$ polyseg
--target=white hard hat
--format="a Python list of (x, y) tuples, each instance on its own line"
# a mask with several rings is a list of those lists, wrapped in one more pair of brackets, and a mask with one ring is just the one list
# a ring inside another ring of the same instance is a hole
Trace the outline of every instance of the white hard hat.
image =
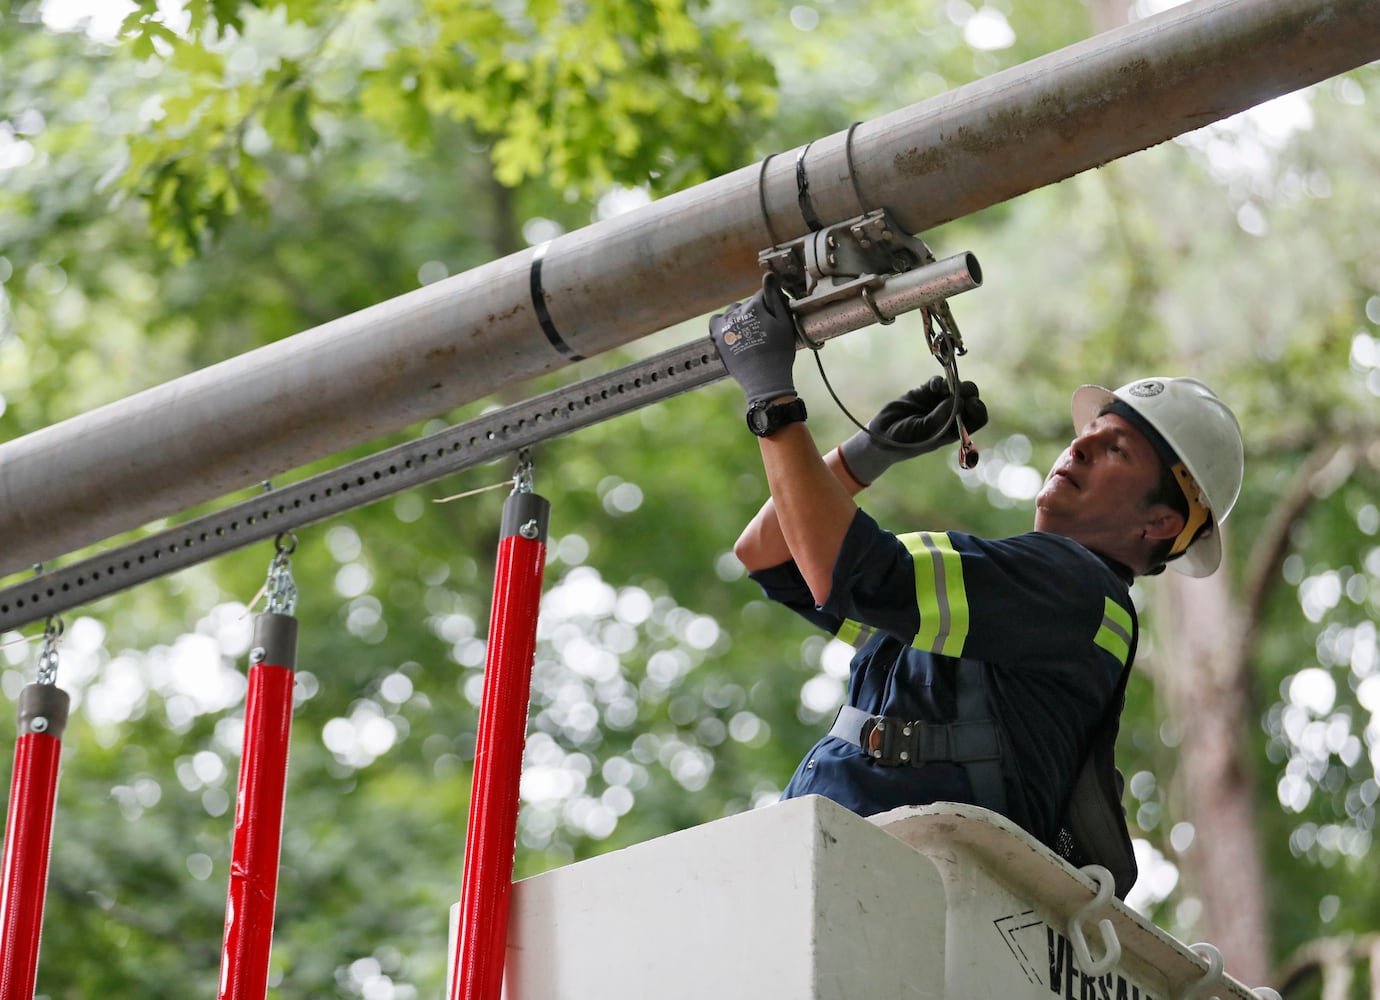
[[(1244, 447), (1240, 425), (1231, 410), (1200, 380), (1183, 377), (1151, 377), (1134, 381), (1114, 390), (1087, 384), (1075, 391), (1072, 402), (1075, 432), (1080, 432), (1108, 406), (1154, 432), (1147, 435), (1169, 467), (1174, 470), (1190, 506), (1189, 522), (1171, 552), (1184, 551), (1182, 556), (1168, 563), (1169, 567), (1194, 578), (1212, 574), (1220, 565), (1222, 549), (1216, 525), (1225, 520), (1239, 496), (1244, 470)], [(1194, 539), (1205, 515), (1211, 515), (1212, 525)]]

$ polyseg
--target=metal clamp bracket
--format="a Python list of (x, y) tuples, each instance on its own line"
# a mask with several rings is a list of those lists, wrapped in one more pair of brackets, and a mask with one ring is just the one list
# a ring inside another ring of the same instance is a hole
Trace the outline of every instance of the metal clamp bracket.
[(823, 278), (849, 279), (862, 275), (882, 275), (900, 273), (934, 261), (933, 254), (923, 241), (906, 233), (885, 209), (875, 209), (857, 217), (825, 227), (817, 231), (759, 252), (759, 263), (763, 268), (775, 272), (788, 292), (798, 298), (809, 297)]
[[(933, 254), (923, 241), (906, 233), (885, 209), (875, 209), (857, 217), (825, 227), (794, 240), (759, 252), (759, 263), (765, 271), (775, 273), (794, 300), (791, 306), (798, 316), (816, 311), (828, 303), (860, 295), (883, 284), (886, 276), (900, 274), (935, 261)], [(890, 322), (892, 318), (879, 317), (880, 322)]]
[[(901, 312), (922, 309), (927, 346), (944, 370), (956, 401), (960, 387), (956, 359), (967, 351), (946, 299), (981, 284), (981, 269), (974, 255), (966, 252), (938, 262), (924, 241), (905, 232), (886, 209), (875, 209), (853, 218), (812, 232), (797, 239), (759, 252), (759, 263), (764, 270), (775, 275), (792, 298), (790, 303), (799, 336), (816, 352), (822, 341), (836, 335), (841, 320), (848, 330), (873, 323), (890, 324)], [(960, 441), (960, 466), (972, 469), (979, 458), (955, 404), (952, 418)]]

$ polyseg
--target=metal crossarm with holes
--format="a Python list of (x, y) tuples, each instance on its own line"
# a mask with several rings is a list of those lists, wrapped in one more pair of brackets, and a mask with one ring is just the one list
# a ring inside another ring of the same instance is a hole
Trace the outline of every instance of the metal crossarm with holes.
[[(90, 602), (290, 530), (349, 511), (542, 442), (624, 414), (721, 379), (726, 373), (709, 339), (704, 339), (513, 405), (234, 505), (0, 591), (0, 631)], [(814, 304), (797, 318), (803, 335), (819, 343), (876, 322), (874, 307), (888, 318), (938, 302), (980, 284), (980, 271), (973, 255), (963, 253), (889, 276), (871, 275), (872, 306), (861, 305), (856, 295), (836, 297)]]

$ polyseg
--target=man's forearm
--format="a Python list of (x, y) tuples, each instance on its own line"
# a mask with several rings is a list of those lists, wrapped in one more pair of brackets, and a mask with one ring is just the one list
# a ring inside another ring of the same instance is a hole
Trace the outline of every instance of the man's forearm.
[(744, 530), (735, 545), (735, 554), (750, 571), (764, 569), (794, 559), (819, 602), (827, 597), (833, 568), (839, 547), (857, 508), (851, 498), (865, 487), (849, 474), (835, 448), (822, 458), (804, 424), (789, 426), (761, 442), (762, 457), (772, 495)]

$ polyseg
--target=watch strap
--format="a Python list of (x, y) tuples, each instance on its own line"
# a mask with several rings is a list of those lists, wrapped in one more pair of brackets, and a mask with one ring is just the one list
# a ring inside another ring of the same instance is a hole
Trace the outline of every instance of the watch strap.
[(747, 415), (747, 425), (759, 437), (769, 436), (776, 431), (789, 424), (806, 420), (808, 413), (804, 400), (798, 397), (790, 401), (778, 403), (755, 403), (749, 407)]

